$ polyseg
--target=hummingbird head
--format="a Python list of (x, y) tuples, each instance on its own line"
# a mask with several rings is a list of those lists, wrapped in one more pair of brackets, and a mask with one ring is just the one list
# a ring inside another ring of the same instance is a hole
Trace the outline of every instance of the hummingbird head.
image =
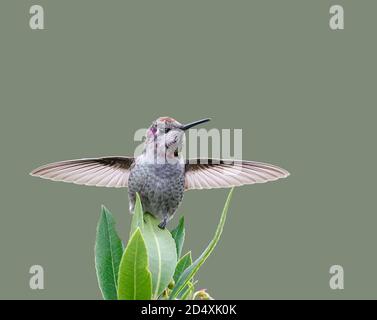
[(163, 156), (165, 158), (173, 158), (177, 157), (182, 148), (184, 137), (185, 131), (194, 126), (210, 121), (209, 117), (207, 118), (186, 124), (182, 124), (176, 120), (170, 117), (160, 117), (154, 121), (148, 129), (146, 135), (146, 151), (153, 149), (154, 150), (153, 154), (156, 152), (159, 157)]

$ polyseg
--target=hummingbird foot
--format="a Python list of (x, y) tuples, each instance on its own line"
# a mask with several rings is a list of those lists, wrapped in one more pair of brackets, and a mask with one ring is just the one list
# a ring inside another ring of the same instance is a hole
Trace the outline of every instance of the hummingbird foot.
[(165, 229), (167, 222), (168, 218), (165, 216), (158, 226), (160, 229)]

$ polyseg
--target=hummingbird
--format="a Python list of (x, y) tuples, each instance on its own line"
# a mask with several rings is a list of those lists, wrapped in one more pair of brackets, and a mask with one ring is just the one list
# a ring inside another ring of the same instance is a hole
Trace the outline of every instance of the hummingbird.
[(30, 174), (41, 178), (90, 186), (109, 187), (119, 188), (128, 187), (129, 207), (130, 213), (134, 212), (137, 192), (139, 194), (144, 212), (149, 212), (160, 220), (159, 227), (163, 229), (173, 217), (183, 199), (184, 191), (196, 189), (228, 188), (237, 186), (268, 182), (287, 177), (289, 172), (275, 165), (254, 161), (214, 159), (195, 159), (185, 160), (181, 152), (184, 140), (185, 131), (193, 127), (211, 120), (207, 118), (186, 124), (182, 124), (171, 117), (161, 117), (152, 122), (146, 133), (142, 153), (136, 157), (118, 156), (79, 159), (56, 162), (45, 165), (33, 170)]

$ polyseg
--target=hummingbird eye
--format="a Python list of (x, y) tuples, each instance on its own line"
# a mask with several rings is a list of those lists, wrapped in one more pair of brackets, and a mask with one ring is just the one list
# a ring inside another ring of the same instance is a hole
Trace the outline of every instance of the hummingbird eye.
[(172, 128), (165, 128), (165, 133), (168, 133), (171, 129)]

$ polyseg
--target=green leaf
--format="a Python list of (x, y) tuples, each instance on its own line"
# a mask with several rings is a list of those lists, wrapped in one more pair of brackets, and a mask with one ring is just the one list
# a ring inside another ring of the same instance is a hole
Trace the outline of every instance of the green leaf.
[(141, 202), (140, 197), (138, 193), (136, 193), (136, 198), (134, 212), (132, 219), (131, 226), (130, 235), (130, 239), (138, 227), (142, 230), (144, 226), (143, 215), (143, 211)]
[(192, 264), (192, 260), (191, 251), (190, 251), (187, 253), (182, 257), (180, 259), (177, 264), (173, 278), (175, 282), (177, 282), (179, 278), (186, 268), (190, 266)]
[(195, 289), (194, 290), (194, 285), (197, 281), (194, 283), (190, 281), (187, 284), (179, 294), (178, 297), (181, 300), (191, 300), (193, 294)]
[(233, 191), (233, 187), (228, 195), (220, 220), (213, 238), (207, 247), (204, 251), (182, 274), (176, 283), (170, 295), (170, 299), (173, 299), (177, 297), (181, 291), (185, 288), (186, 284), (190, 281), (214, 249), (216, 245), (220, 238), (225, 222), (228, 209)]
[(169, 284), (174, 273), (177, 262), (177, 256), (175, 243), (170, 233), (167, 229), (160, 229), (158, 225), (160, 221), (150, 214), (144, 214), (145, 221), (142, 233), (147, 247), (149, 260), (149, 269), (152, 274), (152, 278), (153, 298), (157, 298)]
[(109, 300), (117, 300), (117, 284), (119, 265), (122, 257), (123, 249), (122, 243), (115, 230), (115, 222), (110, 212), (103, 205), (102, 207), (101, 214), (97, 229), (95, 248), (95, 263), (97, 276), (99, 284), (104, 299)]
[(162, 293), (169, 283), (173, 275), (177, 261), (176, 245), (169, 231), (165, 229), (163, 230), (158, 227), (159, 221), (152, 215), (144, 213), (139, 195), (137, 194), (136, 198), (134, 214), (131, 225), (131, 233), (138, 228), (141, 230), (147, 249), (149, 261), (149, 269), (152, 275), (153, 297), (156, 298)]
[(148, 268), (148, 255), (147, 250), (140, 228), (137, 228), (130, 240), (126, 248), (121, 261), (119, 271), (118, 294), (119, 300), (150, 300), (152, 296), (152, 285), (151, 274)]
[[(192, 264), (192, 260), (191, 251), (190, 251), (184, 255), (178, 262), (175, 271), (173, 278), (175, 282), (177, 282), (182, 273)], [(193, 293), (193, 285), (191, 281), (190, 280), (178, 295), (177, 298), (181, 300), (185, 300), (190, 294), (190, 292)]]
[(171, 231), (171, 234), (174, 240), (175, 240), (177, 251), (177, 257), (179, 258), (181, 255), (183, 245), (185, 237), (184, 217), (181, 217), (179, 221), (179, 223), (177, 227)]

